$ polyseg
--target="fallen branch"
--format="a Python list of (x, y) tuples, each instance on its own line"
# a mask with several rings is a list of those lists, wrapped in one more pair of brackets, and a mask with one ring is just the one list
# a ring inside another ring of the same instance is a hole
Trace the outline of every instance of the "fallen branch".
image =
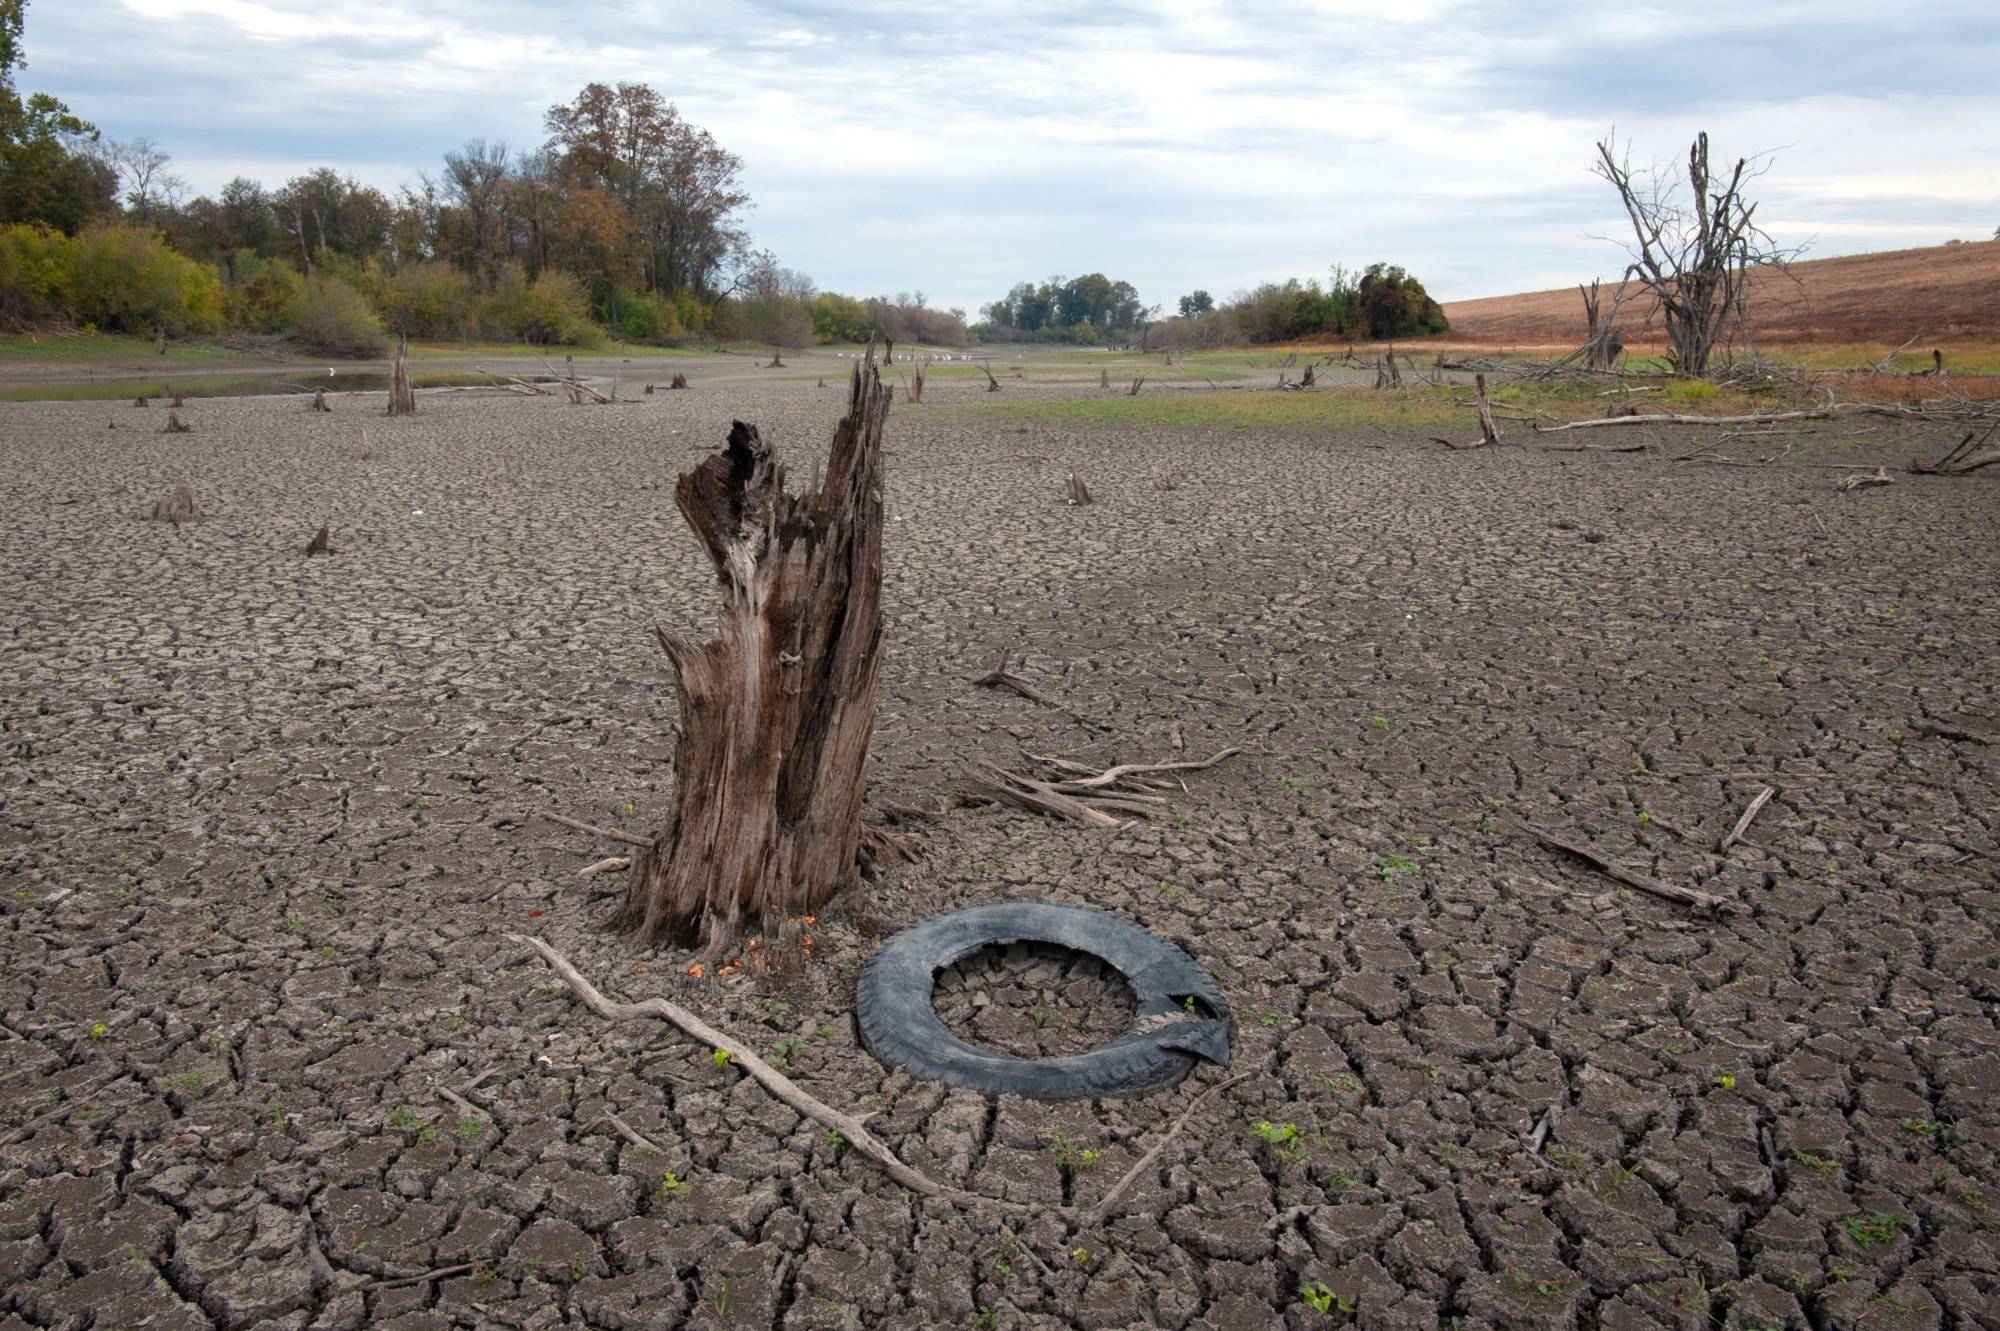
[(77, 1111), (89, 1104), (90, 1097), (126, 1076), (121, 1072), (114, 1072), (79, 1089), (69, 1098), (30, 1119), (0, 1139), (0, 1147), (8, 1146), (26, 1138), (44, 1123)]
[(354, 1288), (368, 1288), (384, 1290), (425, 1283), (456, 1275), (471, 1273), (478, 1269), (477, 1263), (464, 1263), (440, 1268), (410, 1276), (376, 1279)]
[(491, 1115), (485, 1110), (467, 1099), (459, 1093), (443, 1086), (435, 1088), (439, 1096), (459, 1109), (463, 1115), (491, 1120)]
[(1991, 745), (1996, 741), (1992, 738), (1958, 727), (1931, 722), (1920, 722), (1912, 727), (1913, 732), (1919, 735), (1944, 739), (1957, 742)]
[(868, 1130), (861, 1119), (826, 1105), (779, 1072), (746, 1045), (665, 999), (654, 997), (632, 1004), (607, 999), (559, 952), (538, 938), (509, 933), (507, 937), (531, 948), (547, 962), (586, 1006), (608, 1020), (628, 1020), (648, 1017), (662, 1019), (711, 1048), (725, 1051), (744, 1071), (796, 1112), (840, 1133), (852, 1149), (877, 1163), (894, 1181), (924, 1195), (938, 1197), (966, 1207), (988, 1205), (1021, 1213), (1036, 1209), (1025, 1204), (981, 1196), (946, 1186), (911, 1167)]
[[(1116, 827), (1127, 821), (1114, 814), (1154, 815), (1167, 803), (1162, 797), (1139, 790), (1118, 790), (1116, 786), (1140, 784), (1134, 778), (1169, 771), (1199, 770), (1210, 767), (1241, 751), (1233, 747), (1204, 760), (1179, 763), (1126, 764), (1095, 773), (1065, 760), (1027, 756), (1068, 772), (1071, 776), (1048, 779), (1007, 771), (987, 763), (970, 775), (984, 797), (1037, 813), (1045, 813), (1093, 826)], [(1142, 783), (1153, 789), (1173, 789), (1156, 783)]]
[(601, 838), (650, 849), (656, 844), (651, 838), (614, 829), (603, 828), (555, 813), (544, 811), (541, 816), (551, 821)]
[(578, 870), (576, 876), (582, 877), (604, 872), (611, 872), (629, 868), (630, 862), (629, 857), (613, 856), (601, 859)]
[(1862, 489), (1892, 485), (1896, 481), (1885, 467), (1879, 467), (1871, 474), (1847, 476), (1838, 481), (1834, 487), (1838, 493), (1847, 493)]
[(1678, 885), (1663, 883), (1625, 868), (1594, 849), (1566, 839), (1546, 829), (1513, 820), (1506, 820), (1507, 824), (1529, 835), (1546, 847), (1572, 855), (1614, 880), (1654, 896), (1717, 914), (1723, 913), (1731, 904), (1722, 898)]
[(1764, 806), (1777, 793), (1773, 787), (1764, 786), (1759, 791), (1731, 830), (1719, 841), (1717, 853), (1726, 855), (1732, 846), (1742, 841), (1749, 826)]
[(664, 1155), (665, 1151), (651, 1140), (638, 1132), (614, 1113), (607, 1112), (603, 1121), (610, 1124), (624, 1139), (633, 1145), (652, 1152), (656, 1155)]
[(1083, 1222), (1086, 1227), (1094, 1227), (1101, 1224), (1112, 1209), (1147, 1170), (1153, 1167), (1166, 1148), (1171, 1145), (1194, 1112), (1210, 1097), (1248, 1078), (1249, 1074), (1242, 1074), (1211, 1086), (1195, 1097), (1177, 1117), (1162, 1138), (1141, 1157), (1086, 1216)]
[(2000, 448), (1980, 450), (2000, 427), (1999, 421), (1982, 435), (1969, 431), (1956, 447), (1933, 463), (1925, 464), (1913, 459), (1908, 469), (1914, 474), (1927, 475), (1962, 475), (2000, 462)]

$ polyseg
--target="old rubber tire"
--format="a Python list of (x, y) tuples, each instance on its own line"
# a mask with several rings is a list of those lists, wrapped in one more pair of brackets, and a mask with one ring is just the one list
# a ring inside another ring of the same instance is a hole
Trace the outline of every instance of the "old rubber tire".
[[(1010, 902), (967, 909), (928, 919), (892, 937), (867, 960), (860, 977), (855, 1007), (863, 1045), (881, 1062), (920, 1078), (993, 1094), (1012, 1094), (1046, 1099), (1127, 1096), (1162, 1088), (1186, 1076), (1199, 1056), (1225, 1065), (1228, 1060), (1228, 1007), (1219, 992), (1185, 952), (1141, 927), (1100, 910), (1035, 902)], [(954, 1036), (936, 1016), (932, 1004), (936, 973), (985, 948), (1024, 940), (1051, 943), (1099, 958), (1120, 972), (1135, 994), (1137, 1030), (1112, 1043), (1078, 1055), (1041, 1060), (1017, 1058), (978, 1048)], [(1210, 1016), (1189, 1018), (1189, 996), (1206, 1005)]]

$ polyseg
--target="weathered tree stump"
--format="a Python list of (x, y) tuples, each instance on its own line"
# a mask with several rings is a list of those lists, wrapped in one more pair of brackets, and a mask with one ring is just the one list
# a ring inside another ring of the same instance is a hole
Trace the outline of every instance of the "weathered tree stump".
[(392, 382), (386, 415), (393, 416), (411, 416), (417, 413), (416, 399), (410, 382), (407, 363), (407, 339), (400, 337), (392, 370)]
[(987, 391), (991, 393), (1001, 391), (1001, 384), (993, 374), (989, 365), (981, 364), (989, 382)]
[(331, 413), (331, 408), (323, 388), (315, 388), (310, 409), (316, 413)]
[(151, 514), (151, 520), (169, 522), (176, 526), (193, 520), (197, 515), (197, 506), (193, 492), (187, 484), (178, 485), (169, 495), (157, 500)]
[(1137, 397), (1140, 393), (1142, 386), (1146, 380), (1145, 376), (1141, 375), (1134, 378), (1128, 391), (1127, 395), (1131, 397)]
[(926, 384), (928, 362), (920, 358), (913, 361), (912, 377), (906, 388), (908, 402), (921, 405)]
[(183, 394), (176, 392), (171, 395), (169, 405), (173, 408), (184, 408), (185, 404)]
[(680, 708), (673, 806), (651, 846), (635, 855), (619, 924), (644, 940), (699, 941), (714, 960), (748, 927), (807, 915), (856, 878), (861, 850), (863, 785), (874, 716), (881, 636), (882, 434), (891, 399), (871, 359), (853, 373), (849, 410), (835, 430), (824, 481), (799, 495), (786, 494), (784, 470), (755, 428), (737, 421), (724, 448), (678, 479), (676, 503), (715, 566), (724, 593), (720, 634), (705, 646), (656, 628), (677, 680)]
[(1100, 380), (1100, 389), (1108, 389), (1111, 387), (1108, 374), (1108, 368), (1101, 369)]
[(1080, 475), (1073, 470), (1066, 481), (1066, 502), (1071, 506), (1087, 505), (1093, 502), (1092, 497)]
[(669, 390), (685, 390), (690, 387), (686, 374), (676, 372), (669, 383)]
[(134, 398), (133, 406), (137, 408), (146, 408), (150, 405), (147, 397), (143, 395), (139, 395)]
[(191, 432), (191, 426), (180, 418), (177, 412), (170, 411), (168, 419), (163, 432), (170, 433), (186, 433)]
[(329, 525), (323, 524), (306, 546), (305, 553), (307, 557), (331, 554)]

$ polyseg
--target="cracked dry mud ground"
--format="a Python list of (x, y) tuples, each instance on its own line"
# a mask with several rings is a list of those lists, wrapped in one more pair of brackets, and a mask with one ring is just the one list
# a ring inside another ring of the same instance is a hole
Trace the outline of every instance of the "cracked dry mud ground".
[[(449, 395), (394, 423), (360, 400), (315, 418), (294, 401), (196, 402), (190, 436), (156, 434), (163, 412), (79, 404), (0, 408), (11, 520), (0, 531), (4, 963), (0, 1019), (0, 1328), (1292, 1327), (1929, 1328), (2000, 1326), (1995, 747), (1924, 732), (1924, 719), (1991, 734), (2000, 610), (1994, 479), (1922, 480), (1836, 498), (1829, 470), (1676, 468), (1646, 457), (1501, 451), (1448, 455), (1412, 435), (1019, 427), (949, 380), (891, 417), (886, 656), (874, 793), (929, 804), (972, 762), (1054, 752), (1103, 763), (1247, 750), (1188, 782), (1170, 817), (1108, 833), (973, 809), (926, 827), (927, 857), (716, 980), (603, 932), (617, 878), (575, 875), (611, 847), (536, 818), (545, 809), (638, 832), (664, 805), (675, 710), (647, 625), (707, 626), (712, 585), (670, 501), (673, 477), (737, 415), (758, 422), (807, 474), (845, 395), (833, 386), (697, 380), (697, 390), (608, 407)], [(932, 1174), (997, 1198), (1094, 1202), (1217, 1070), (1136, 1102), (996, 1103), (887, 1075), (856, 1045), (848, 1012), (855, 969), (878, 935), (939, 911), (1014, 896), (1114, 909), (1186, 947), (1231, 999), (1240, 1084), (1212, 1099), (1102, 1231), (1054, 1210), (1028, 1224), (918, 1200), (673, 1030), (593, 1019), (503, 932), (542, 933), (617, 997), (664, 993), (749, 1037)], [(1580, 833), (1653, 875), (1719, 892), (1745, 909), (1708, 922), (1535, 848), (1488, 817), (1497, 810)], [(1023, 676), (1101, 726), (968, 683), (1013, 644)], [(207, 516), (179, 531), (136, 516), (185, 480)], [(1931, 436), (1887, 430), (1842, 455), (1900, 462)], [(1713, 847), (1763, 782), (1779, 793), (1728, 856)], [(1066, 509), (1061, 481), (1074, 466), (1099, 502)], [(478, 1079), (471, 1116), (437, 1094)], [(324, 520), (335, 556), (300, 554)], [(610, 1111), (660, 1147), (628, 1145)]]

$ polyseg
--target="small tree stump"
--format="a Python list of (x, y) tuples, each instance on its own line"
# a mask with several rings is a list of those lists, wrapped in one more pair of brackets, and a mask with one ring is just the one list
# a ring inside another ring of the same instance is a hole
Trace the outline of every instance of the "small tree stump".
[(198, 512), (194, 494), (187, 484), (178, 485), (169, 495), (157, 500), (151, 514), (151, 520), (169, 522), (176, 526), (194, 520)]
[(927, 361), (920, 358), (913, 361), (913, 370), (912, 377), (906, 388), (907, 400), (914, 404), (921, 404), (927, 380)]
[(185, 404), (183, 395), (177, 392), (172, 394), (169, 405), (174, 408), (184, 408)]
[(177, 412), (170, 412), (168, 419), (163, 431), (167, 433), (186, 433), (191, 432), (191, 426), (180, 419)]
[(690, 387), (686, 374), (677, 372), (673, 376), (669, 384), (669, 390), (685, 390)]
[(1141, 375), (1134, 378), (1130, 387), (1127, 395), (1131, 397), (1137, 397), (1145, 381), (1145, 376)]
[(982, 364), (983, 369), (989, 382), (987, 392), (992, 393), (1001, 391), (1001, 384), (991, 371), (990, 366)]
[(1093, 502), (1090, 492), (1078, 473), (1071, 471), (1066, 483), (1066, 502), (1071, 506), (1087, 505)]
[(1100, 389), (1108, 389), (1111, 387), (1108, 374), (1108, 368), (1101, 369), (1100, 384)]
[(330, 413), (331, 407), (323, 388), (315, 388), (310, 410), (317, 413)]
[(134, 408), (145, 408), (149, 407), (149, 401), (147, 397), (143, 395), (135, 396), (133, 404)]
[(392, 380), (387, 411), (388, 416), (414, 416), (417, 412), (417, 402), (410, 382), (407, 363), (407, 339), (400, 336), (392, 370)]
[(318, 555), (331, 555), (329, 526), (324, 523), (306, 546), (305, 553), (307, 557)]
[(882, 434), (891, 399), (872, 360), (854, 370), (848, 411), (835, 430), (824, 482), (797, 496), (785, 493), (783, 468), (752, 425), (734, 423), (724, 449), (678, 479), (675, 502), (718, 572), (724, 600), (720, 634), (704, 646), (655, 628), (676, 678), (682, 717), (675, 762), (674, 804), (651, 846), (635, 855), (619, 925), (644, 940), (699, 940), (712, 961), (752, 923), (774, 924), (809, 913), (856, 878), (861, 853), (863, 784), (872, 731), (881, 640)]

